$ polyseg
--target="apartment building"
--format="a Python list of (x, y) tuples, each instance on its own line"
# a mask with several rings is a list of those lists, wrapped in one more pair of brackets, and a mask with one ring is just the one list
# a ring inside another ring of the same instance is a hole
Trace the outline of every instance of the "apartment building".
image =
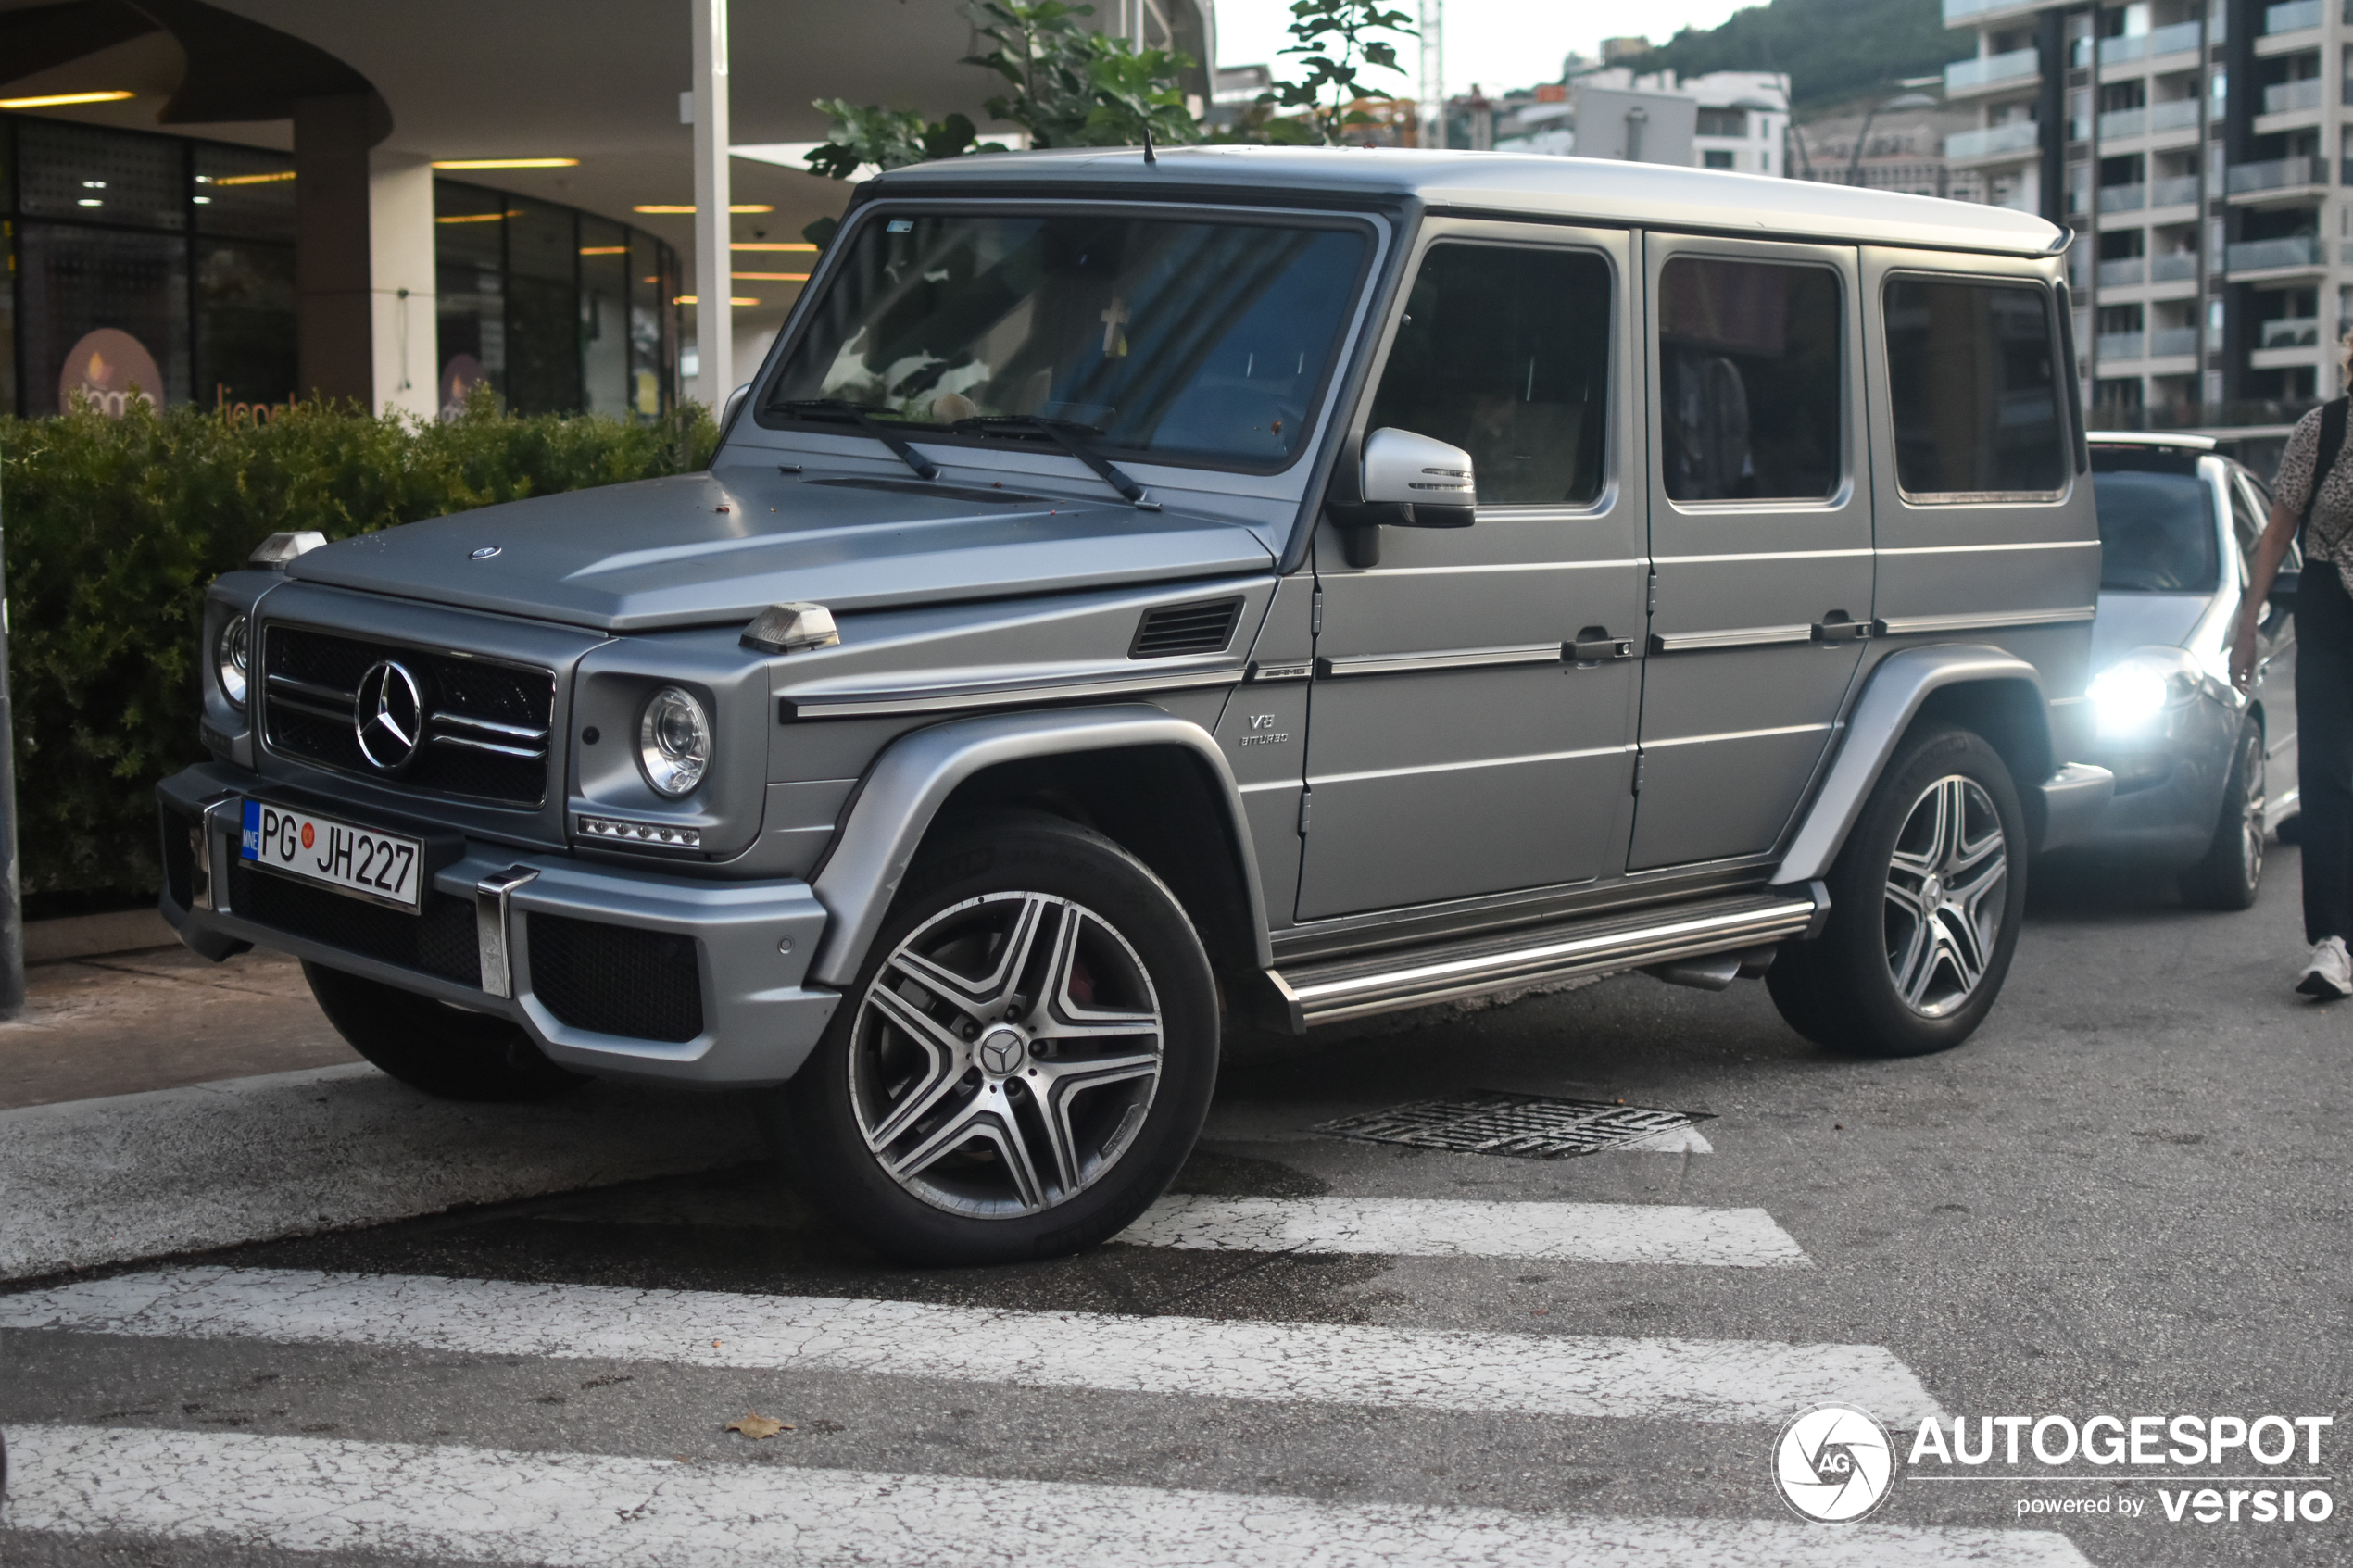
[[(1469, 97), (1451, 101), (1452, 145), (1605, 157), (1609, 156), (1784, 177), (1784, 142), (1789, 120), (1787, 77), (1780, 73), (1726, 70), (1679, 79), (1673, 71), (1641, 73), (1622, 66), (1598, 67), (1571, 56), (1562, 82), (1493, 98)], [(1645, 130), (1629, 152), (1622, 120), (1630, 108), (1643, 111)]]
[(1985, 200), (2038, 212), (2076, 231), (2071, 267), (2082, 376), (2098, 424), (2109, 428), (2189, 428), (2230, 435), (2255, 456), (2317, 400), (2341, 391), (2334, 349), (2353, 300), (2353, 252), (2342, 188), (2353, 176), (2353, 0), (2136, 0), (2120, 6), (2015, 0), (1943, 0), (1946, 26), (1975, 32), (1976, 53), (1946, 67), (1946, 102), (1975, 107), (1977, 123), (1946, 136), (1946, 162), (1982, 180)]

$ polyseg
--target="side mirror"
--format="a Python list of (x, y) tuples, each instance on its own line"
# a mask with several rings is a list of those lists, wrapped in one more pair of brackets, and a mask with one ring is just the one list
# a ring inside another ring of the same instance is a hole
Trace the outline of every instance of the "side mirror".
[(1476, 482), (1472, 458), (1461, 449), (1416, 433), (1391, 427), (1370, 432), (1363, 443), (1357, 502), (1333, 501), (1328, 509), (1340, 528), (1350, 565), (1365, 568), (1378, 563), (1378, 530), (1382, 525), (1421, 528), (1460, 528), (1473, 525)]
[(2291, 612), (2295, 609), (2300, 579), (2300, 571), (2284, 569), (2276, 572), (2267, 596), (2267, 603), (2271, 608)]

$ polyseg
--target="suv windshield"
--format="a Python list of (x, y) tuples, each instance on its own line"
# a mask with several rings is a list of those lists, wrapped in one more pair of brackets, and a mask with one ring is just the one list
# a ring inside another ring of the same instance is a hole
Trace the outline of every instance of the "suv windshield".
[(2155, 454), (2142, 459), (2152, 466), (2121, 468), (2095, 452), (2094, 466), (2097, 512), (2103, 548), (2102, 590), (2168, 593), (2208, 593), (2218, 587), (2220, 573), (2219, 547), (2209, 486), (2196, 475), (2194, 458), (2176, 465)]
[[(860, 405), (871, 415), (945, 431), (963, 420), (1017, 416), (1063, 422), (1104, 448), (1158, 460), (1273, 470), (1297, 456), (1354, 297), (1369, 240), (1363, 228), (1079, 215), (926, 214), (877, 217), (860, 225), (799, 340), (761, 397), (763, 423), (827, 417), (802, 405), (820, 397)], [(1015, 423), (957, 432), (965, 438), (1039, 441), (1040, 431)]]

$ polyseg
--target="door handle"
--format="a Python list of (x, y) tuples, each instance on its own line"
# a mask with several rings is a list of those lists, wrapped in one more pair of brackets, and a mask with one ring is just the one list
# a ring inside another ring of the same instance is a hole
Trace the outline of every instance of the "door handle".
[(1885, 632), (1883, 624), (1875, 621), (1851, 619), (1843, 608), (1827, 611), (1823, 620), (1814, 623), (1811, 628), (1812, 640), (1818, 644), (1833, 645), (1868, 640)]
[(1608, 660), (1629, 659), (1635, 656), (1634, 639), (1614, 637), (1603, 627), (1594, 626), (1581, 629), (1575, 639), (1564, 646), (1563, 658), (1569, 663), (1587, 664)]

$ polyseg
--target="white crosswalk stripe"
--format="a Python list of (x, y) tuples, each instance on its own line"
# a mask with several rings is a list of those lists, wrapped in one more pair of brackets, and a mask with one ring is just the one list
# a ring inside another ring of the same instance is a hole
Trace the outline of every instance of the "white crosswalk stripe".
[(571, 1568), (736, 1568), (748, 1562), (920, 1568), (944, 1563), (1150, 1568), (1212, 1563), (1291, 1568), (1445, 1563), (1471, 1568), (1873, 1568), (1967, 1562), (1976, 1568), (2085, 1568), (2085, 1559), (2057, 1533), (1859, 1525), (1831, 1529), (1788, 1521), (1586, 1517), (1478, 1508), (1326, 1503), (1304, 1499), (1073, 1483), (974, 1479), (732, 1464), (701, 1467), (655, 1460), (327, 1439), (62, 1427), (30, 1428), (12, 1435), (17, 1474), (8, 1524), (14, 1528), (81, 1533), (108, 1530), (303, 1550), (359, 1549)]
[(472, 1354), (623, 1359), (703, 1366), (861, 1373), (1167, 1395), (1719, 1423), (1773, 1423), (1815, 1403), (1847, 1402), (1905, 1424), (1942, 1411), (1892, 1353), (1874, 1346), (1405, 1330), (1382, 1327), (1010, 1311), (905, 1302), (279, 1271), (190, 1269), (132, 1274), (0, 1298), (0, 1325), (159, 1336), (369, 1344)]
[(1303, 1198), (1230, 1198), (1171, 1194), (1116, 1238), (1128, 1244), (1241, 1251), (1290, 1249), (1331, 1253), (1441, 1257), (1468, 1256), (1602, 1262), (1747, 1267), (1809, 1267), (1811, 1260), (1764, 1209), (1721, 1210), (1682, 1206), (1561, 1202), (1508, 1202), (1322, 1197)]

